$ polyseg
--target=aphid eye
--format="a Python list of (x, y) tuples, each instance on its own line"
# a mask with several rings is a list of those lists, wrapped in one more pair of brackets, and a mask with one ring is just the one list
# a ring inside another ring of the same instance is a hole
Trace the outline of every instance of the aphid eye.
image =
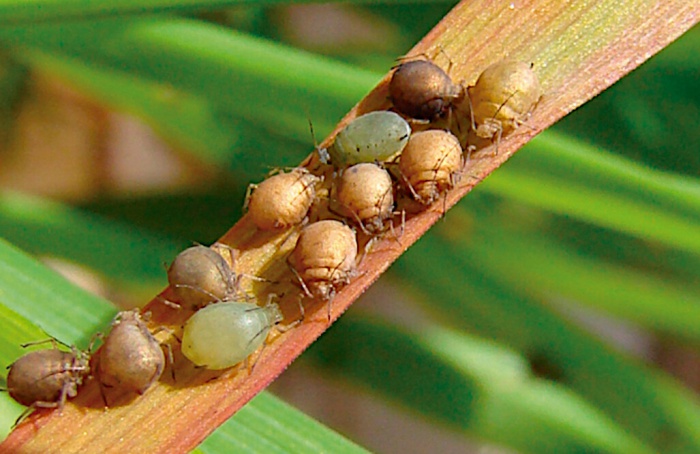
[(104, 340), (104, 344), (96, 358), (97, 368), (97, 376), (102, 386), (143, 394), (161, 375), (165, 364), (165, 357), (160, 344), (149, 330), (138, 310), (120, 312), (113, 321), (111, 331)]
[(57, 349), (54, 342), (54, 348), (34, 351), (27, 353), (10, 365), (7, 380), (7, 390), (11, 397), (19, 403), (29, 407), (17, 420), (16, 425), (34, 408), (62, 408), (66, 400), (76, 396), (78, 389), (90, 373), (89, 354), (72, 347), (70, 352)]
[(237, 277), (224, 257), (212, 249), (204, 246), (198, 245), (189, 248), (181, 252), (175, 259), (168, 270), (168, 280), (172, 291), (176, 298), (178, 303), (193, 309), (197, 309), (215, 301), (219, 301), (228, 298), (236, 293), (238, 284)]
[(388, 86), (390, 99), (397, 111), (411, 118), (433, 121), (445, 115), (455, 102), (465, 94), (461, 86), (454, 84), (451, 78), (438, 66), (428, 60), (413, 60), (399, 65), (394, 72)]
[(405, 186), (414, 199), (424, 205), (430, 204), (436, 200), (447, 190), (452, 188), (455, 183), (455, 175), (462, 169), (463, 163), (462, 150), (459, 141), (452, 133), (442, 130), (428, 130), (413, 134), (399, 161), (399, 170)]
[(411, 133), (410, 125), (399, 115), (393, 112), (385, 111), (375, 111), (363, 115), (356, 118), (337, 134), (333, 143), (327, 151), (331, 159), (331, 163), (337, 168), (342, 168), (347, 166), (365, 162), (387, 162), (400, 153), (405, 146)]
[(314, 201), (316, 194), (315, 185), (321, 180), (303, 168), (297, 168), (289, 172), (276, 174), (266, 179), (255, 188), (248, 200), (248, 213), (257, 227), (262, 230), (268, 230), (285, 229), (302, 222)]
[(243, 361), (257, 349), (265, 340), (272, 327), (284, 319), (277, 304), (270, 303), (262, 308), (253, 303), (227, 301), (210, 305), (196, 312), (185, 324), (182, 340), (182, 354), (196, 365), (208, 369), (217, 370), (229, 368)]
[(388, 172), (378, 165), (371, 163), (360, 163), (346, 169), (336, 179), (334, 183), (334, 190), (330, 202), (332, 210), (356, 223), (367, 233), (375, 233), (383, 230), (385, 220), (392, 216), (394, 203), (392, 180)]
[(348, 283), (356, 272), (357, 244), (355, 232), (341, 222), (333, 220), (323, 220), (308, 225), (302, 229), (294, 249), (287, 261), (307, 296), (330, 300), (339, 288)]
[(522, 62), (505, 60), (494, 64), (485, 69), (477, 80), (474, 86), (469, 87), (468, 91), (473, 119), (473, 128), (478, 138), (490, 139), (509, 133), (525, 122), (542, 95), (542, 90), (537, 77), (530, 64)]

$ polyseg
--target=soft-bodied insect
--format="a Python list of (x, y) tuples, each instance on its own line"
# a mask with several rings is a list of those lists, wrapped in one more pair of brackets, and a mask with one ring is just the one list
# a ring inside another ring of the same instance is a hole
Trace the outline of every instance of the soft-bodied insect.
[(301, 231), (294, 249), (288, 259), (288, 263), (307, 296), (319, 298), (330, 301), (338, 289), (349, 282), (356, 273), (356, 261), (358, 249), (356, 235), (354, 231), (343, 223), (333, 220), (323, 220), (308, 225)]
[(463, 159), (462, 150), (458, 139), (450, 131), (438, 130), (428, 130), (413, 134), (402, 154), (399, 163), (399, 169), (404, 185), (414, 199), (424, 205), (429, 205), (439, 198), (445, 191), (454, 187), (456, 175), (463, 168)]
[[(333, 166), (338, 169), (364, 162), (384, 162), (389, 161), (399, 154), (406, 145), (411, 133), (411, 129), (408, 123), (399, 115), (393, 112), (385, 111), (375, 111), (363, 115), (356, 118), (337, 134), (332, 145), (328, 148), (327, 153)], [(318, 150), (322, 157), (325, 155), (324, 150)]]
[(399, 64), (393, 74), (388, 86), (390, 98), (396, 110), (405, 115), (415, 119), (433, 121), (445, 116), (450, 112), (454, 104), (464, 97), (464, 90), (461, 85), (453, 83), (452, 79), (438, 66), (427, 60), (414, 60)]
[[(104, 340), (104, 344), (95, 359), (97, 376), (101, 384), (106, 387), (142, 394), (161, 376), (165, 363), (165, 357), (160, 344), (148, 328), (144, 319), (137, 309), (118, 313), (112, 323), (111, 331)], [(147, 312), (145, 317), (150, 316)]]
[(277, 304), (269, 302), (264, 308), (253, 303), (231, 301), (226, 301), (210, 305), (196, 312), (185, 324), (182, 339), (182, 354), (197, 366), (213, 370), (225, 369), (234, 366), (249, 357), (266, 339), (271, 328), (282, 321), (283, 317)]
[(257, 185), (250, 185), (254, 189), (252, 193), (246, 200), (248, 214), (259, 229), (264, 230), (278, 230), (285, 229), (298, 224), (306, 217), (309, 210), (314, 201), (316, 194), (315, 186), (321, 179), (303, 168), (296, 168), (288, 172), (282, 172), (272, 176)]
[(510, 132), (525, 122), (542, 96), (542, 90), (537, 77), (530, 64), (517, 61), (505, 60), (491, 65), (482, 72), (474, 86), (467, 88), (471, 107), (472, 126), (478, 138), (499, 140), (501, 136)]
[[(170, 286), (179, 304), (195, 310), (213, 302), (222, 300), (234, 296), (238, 290), (238, 277), (231, 268), (229, 262), (225, 260), (221, 253), (202, 245), (197, 245), (184, 250), (178, 255), (170, 266), (167, 273)], [(216, 248), (224, 253), (231, 249), (223, 246)]]
[(394, 206), (393, 187), (391, 177), (385, 169), (374, 163), (360, 163), (347, 168), (336, 178), (330, 202), (332, 209), (341, 215), (350, 219), (359, 225), (365, 233), (377, 233), (384, 230), (384, 221), (392, 216)]
[(39, 344), (46, 342), (52, 342), (54, 348), (32, 351), (22, 356), (8, 367), (7, 390), (10, 396), (19, 403), (29, 407), (17, 420), (16, 424), (20, 422), (30, 411), (36, 408), (62, 408), (68, 398), (76, 397), (79, 388), (90, 373), (89, 353), (71, 347), (71, 351), (64, 351), (57, 348), (55, 340), (51, 340), (22, 345), (22, 347)]

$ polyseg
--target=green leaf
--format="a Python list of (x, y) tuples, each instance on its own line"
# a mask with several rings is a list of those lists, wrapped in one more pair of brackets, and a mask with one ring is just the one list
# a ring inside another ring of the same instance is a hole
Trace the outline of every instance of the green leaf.
[(414, 331), (404, 331), (392, 326), (348, 315), (331, 329), (332, 337), (314, 345), (305, 356), (319, 366), (345, 378), (361, 383), (383, 396), (402, 403), (413, 410), (467, 433), (512, 447), (523, 453), (599, 452), (612, 453), (649, 453), (656, 452), (629, 435), (599, 411), (562, 386), (532, 377), (525, 362), (517, 353), (490, 342), (426, 323), (427, 327)]
[(220, 427), (199, 446), (198, 450), (204, 454), (212, 454), (228, 452), (263, 453), (318, 453), (322, 452), (343, 453), (363, 453), (367, 451), (324, 426), (275, 397), (268, 392), (262, 392), (252, 400), (230, 419)]
[[(459, 242), (445, 240), (441, 235), (432, 234), (425, 237), (395, 263), (395, 269), (402, 276), (411, 276), (405, 283), (420, 295), (433, 315), (451, 325), (498, 341), (523, 353), (542, 374), (566, 385), (603, 410), (633, 434), (664, 452), (694, 453), (700, 445), (700, 405), (693, 393), (655, 371), (649, 369), (617, 352), (571, 324), (520, 289), (513, 288), (503, 272), (494, 272), (459, 247)], [(455, 216), (462, 211), (453, 209), (448, 217), (448, 224), (455, 224)], [(469, 230), (459, 229), (460, 238), (470, 238)], [(596, 285), (595, 281), (580, 280), (581, 284)], [(577, 275), (567, 275), (568, 281), (576, 281)], [(500, 241), (501, 237), (491, 238), (490, 244)], [(482, 239), (474, 238), (472, 243), (478, 243)], [(452, 228), (465, 224), (457, 222)]]

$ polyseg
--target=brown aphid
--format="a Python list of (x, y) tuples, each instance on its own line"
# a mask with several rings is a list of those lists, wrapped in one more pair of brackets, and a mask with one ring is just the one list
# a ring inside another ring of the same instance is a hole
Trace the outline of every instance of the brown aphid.
[(349, 282), (356, 272), (356, 260), (358, 249), (355, 232), (343, 223), (335, 220), (324, 220), (310, 224), (303, 228), (299, 236), (295, 247), (288, 259), (288, 263), (308, 297), (317, 297), (327, 300), (332, 299), (338, 289)]
[(54, 348), (34, 351), (25, 354), (8, 367), (9, 371), (7, 378), (7, 390), (10, 396), (19, 403), (29, 407), (18, 419), (17, 423), (22, 420), (33, 408), (62, 408), (68, 398), (76, 397), (79, 388), (90, 373), (89, 354), (72, 347), (70, 352), (56, 349), (54, 344)]
[(393, 189), (391, 177), (385, 169), (376, 164), (370, 163), (360, 163), (345, 169), (335, 182), (333, 195), (331, 199), (332, 208), (340, 214), (354, 221), (367, 233), (376, 233), (384, 230), (384, 221), (392, 216), (394, 204)]
[(162, 374), (165, 363), (165, 357), (160, 344), (149, 330), (139, 311), (135, 310), (119, 312), (112, 322), (112, 328), (104, 343), (96, 359), (96, 364), (97, 375), (100, 383), (106, 387), (143, 394)]
[(179, 304), (185, 305), (192, 309), (197, 309), (215, 301), (220, 301), (235, 295), (238, 289), (238, 277), (221, 254), (210, 248), (200, 245), (183, 250), (175, 259), (167, 271), (168, 280), (171, 288)]
[(453, 187), (455, 183), (455, 176), (463, 168), (463, 160), (462, 151), (458, 138), (448, 131), (442, 130), (428, 130), (413, 134), (401, 156), (399, 164), (399, 170), (404, 184), (414, 199), (424, 205), (429, 205), (439, 198), (441, 194)]
[(390, 98), (396, 110), (405, 115), (412, 118), (433, 121), (446, 115), (450, 110), (455, 102), (464, 96), (464, 90), (459, 84), (454, 84), (451, 78), (438, 66), (428, 60), (414, 60), (399, 65), (394, 72), (388, 86)]
[(316, 196), (315, 186), (321, 179), (303, 168), (296, 168), (286, 173), (282, 172), (268, 178), (258, 185), (250, 185), (255, 189), (247, 200), (248, 214), (259, 229), (264, 230), (278, 230), (285, 229), (298, 224), (305, 218)]
[(474, 85), (468, 88), (468, 93), (471, 109), (473, 128), (478, 137), (487, 139), (498, 138), (512, 131), (525, 122), (541, 97), (542, 90), (537, 77), (531, 65), (523, 62), (506, 60), (494, 64), (485, 69), (481, 74)]

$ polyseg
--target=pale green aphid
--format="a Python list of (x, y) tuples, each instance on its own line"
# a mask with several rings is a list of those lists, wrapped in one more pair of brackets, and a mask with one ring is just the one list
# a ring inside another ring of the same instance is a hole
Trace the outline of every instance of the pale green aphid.
[(214, 370), (226, 369), (243, 361), (257, 349), (265, 340), (271, 328), (276, 324), (282, 321), (283, 317), (277, 304), (270, 303), (263, 307), (250, 303), (227, 301), (210, 305), (196, 312), (185, 324), (182, 340), (182, 352), (184, 356), (198, 366)]
[(333, 165), (337, 168), (344, 167), (360, 163), (385, 162), (399, 154), (407, 144), (411, 131), (409, 124), (398, 114), (388, 111), (376, 111), (368, 113), (356, 118), (337, 134), (333, 144), (328, 148), (327, 152)]

